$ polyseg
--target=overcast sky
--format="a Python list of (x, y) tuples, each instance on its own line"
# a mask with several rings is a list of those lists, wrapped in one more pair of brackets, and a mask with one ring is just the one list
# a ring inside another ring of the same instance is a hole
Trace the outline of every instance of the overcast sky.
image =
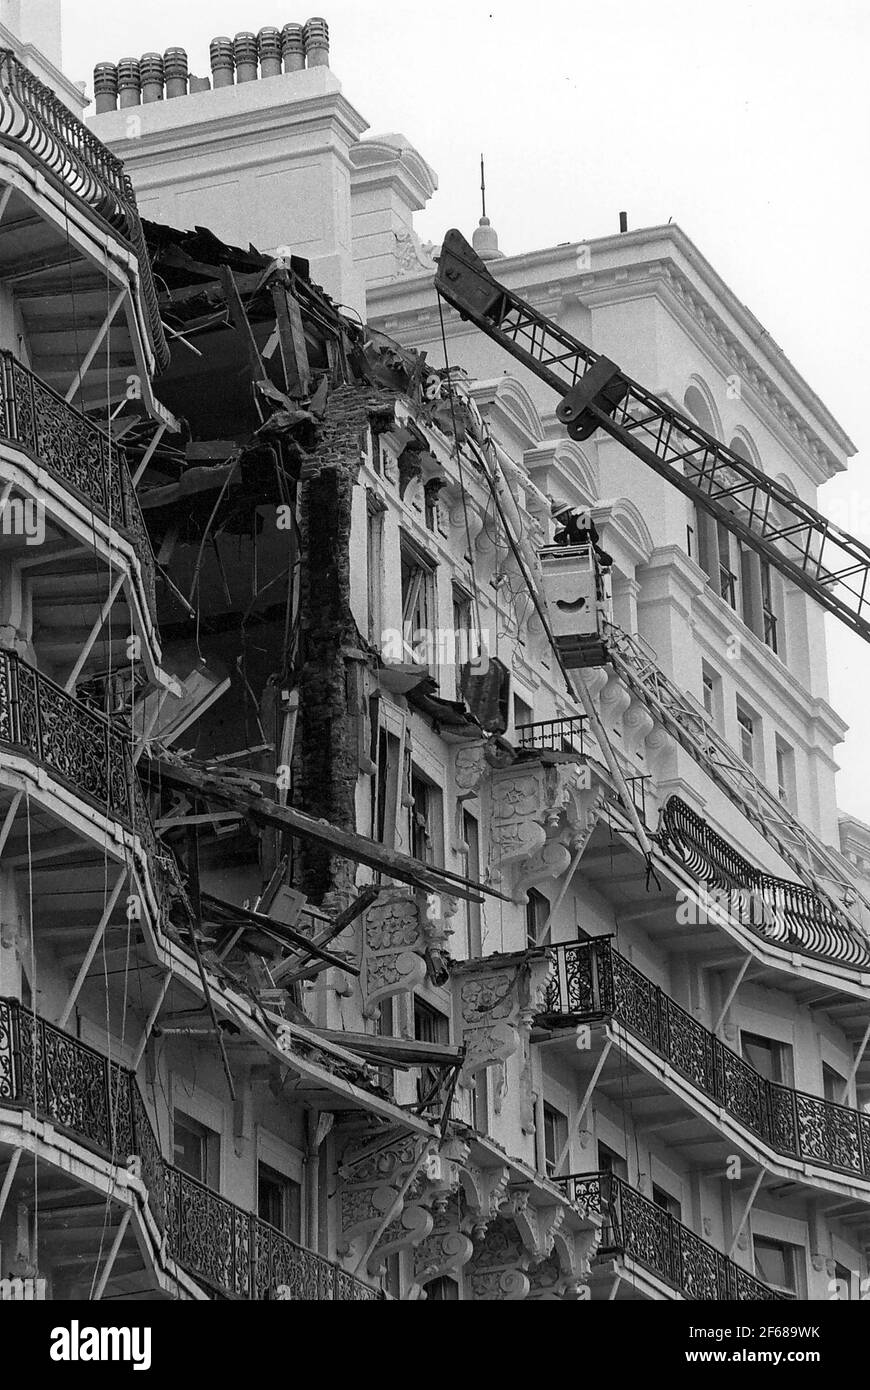
[[(870, 482), (867, 478), (870, 284), (864, 260), (870, 243), (868, 172), (870, 8), (866, 0), (733, 0), (716, 6), (692, 0), (622, 0), (614, 5), (512, 0), (414, 0), (322, 0), (331, 35), (331, 66), (374, 133), (397, 130), (408, 136), (439, 175), (439, 191), (417, 224), (422, 237), (437, 242), (452, 224), (470, 232), (479, 216), (479, 152), (486, 151), (488, 210), (507, 254), (617, 231), (619, 210), (627, 210), (631, 227), (678, 221), (742, 301), (746, 302), (844, 426), (859, 451), (847, 474), (822, 489), (820, 508), (870, 543)], [(181, 44), (189, 53), (191, 71), (207, 74), (211, 37), (309, 17), (264, 0), (153, 0), (140, 6), (109, 0), (63, 0), (66, 72), (89, 83), (94, 62)], [(840, 752), (840, 806), (870, 820), (870, 648), (830, 618), (831, 701), (853, 728)]]

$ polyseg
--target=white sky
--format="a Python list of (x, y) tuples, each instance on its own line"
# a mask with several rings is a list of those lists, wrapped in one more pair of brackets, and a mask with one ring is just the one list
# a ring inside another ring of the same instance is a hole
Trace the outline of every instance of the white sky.
[[(316, 0), (330, 27), (332, 68), (374, 132), (401, 131), (439, 173), (440, 190), (416, 223), (423, 238), (438, 241), (452, 224), (471, 232), (479, 214), (479, 152), (486, 153), (488, 210), (507, 254), (617, 231), (619, 210), (627, 209), (631, 228), (674, 220), (682, 226), (734, 291), (754, 312), (844, 426), (866, 460), (870, 434), (863, 413), (870, 375), (870, 281), (863, 261), (870, 245), (868, 181), (870, 9), (865, 0), (733, 0), (717, 6), (692, 0), (620, 0), (619, 4), (482, 0)], [(94, 62), (179, 45), (188, 49), (191, 71), (207, 75), (210, 37), (309, 17), (266, 0), (156, 0), (141, 6), (110, 0), (63, 0), (65, 72), (90, 84)], [(853, 729), (840, 749), (839, 804), (870, 822), (870, 647), (830, 618), (831, 700)], [(820, 507), (860, 538), (870, 542), (870, 484), (860, 452), (848, 474), (823, 488)]]

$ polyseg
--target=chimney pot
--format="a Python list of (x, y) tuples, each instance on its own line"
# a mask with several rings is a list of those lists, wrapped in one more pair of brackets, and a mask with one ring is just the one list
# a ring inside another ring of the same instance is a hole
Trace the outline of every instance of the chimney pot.
[(303, 69), (305, 65), (305, 53), (304, 32), (303, 25), (296, 23), (286, 23), (283, 28), (281, 34), (282, 53), (285, 73)]
[(119, 107), (123, 109), (139, 104), (141, 90), (140, 67), (138, 59), (134, 58), (122, 58), (118, 64), (118, 77)]
[(210, 44), (210, 61), (213, 77), (213, 85), (214, 89), (225, 87), (234, 83), (234, 69), (233, 42), (229, 37), (220, 36), (213, 39)]
[(255, 34), (247, 31), (236, 33), (233, 44), (233, 52), (236, 69), (236, 79), (237, 83), (257, 80), (258, 75), (257, 60), (258, 53), (257, 38)]
[(257, 36), (257, 43), (260, 65), (260, 75), (264, 78), (278, 75), (282, 72), (281, 59), (281, 32), (277, 27), (267, 26), (260, 29)]
[(118, 72), (117, 65), (111, 62), (101, 62), (95, 66), (93, 76), (95, 103), (97, 114), (117, 109), (118, 85)]
[(307, 67), (329, 66), (329, 41), (328, 24), (323, 18), (313, 17), (308, 19), (304, 27), (304, 39)]
[(164, 70), (166, 97), (170, 99), (186, 95), (188, 90), (188, 55), (183, 47), (171, 47), (164, 51)]
[(142, 55), (139, 66), (141, 83), (142, 103), (149, 103), (163, 99), (164, 72), (162, 56), (154, 51)]

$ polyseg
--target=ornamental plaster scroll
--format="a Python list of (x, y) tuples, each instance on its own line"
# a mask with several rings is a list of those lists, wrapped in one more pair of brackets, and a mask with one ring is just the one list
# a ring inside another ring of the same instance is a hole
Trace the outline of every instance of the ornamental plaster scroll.
[(396, 994), (413, 992), (426, 979), (427, 967), (425, 955), (427, 950), (443, 950), (453, 930), (452, 919), (458, 908), (458, 900), (448, 895), (404, 889), (383, 890), (377, 901), (368, 908), (363, 918), (363, 973), (364, 1015), (372, 1018), (382, 1001)]
[(484, 964), (471, 975), (465, 974), (458, 983), (458, 1015), (466, 1054), (460, 1078), (461, 1084), (472, 1085), (475, 1073), (485, 1068), (499, 1068), (494, 1093), (495, 1110), (499, 1114), (506, 1081), (505, 1061), (516, 1053), (520, 1053), (520, 1085), (521, 1119), (525, 1132), (534, 1132), (529, 1055), (529, 1041), (533, 1018), (542, 1010), (552, 963), (548, 957), (542, 956), (499, 967), (488, 967)]
[(511, 1192), (510, 1206), (513, 1219), (524, 1245), (535, 1262), (545, 1259), (552, 1253), (556, 1234), (564, 1222), (566, 1211), (565, 1204), (555, 1203), (546, 1207), (538, 1207), (531, 1204), (529, 1188), (516, 1188)]
[(493, 873), (503, 890), (509, 891), (515, 902), (526, 903), (529, 886), (549, 878), (557, 877), (567, 870), (573, 854), (585, 847), (604, 806), (603, 790), (594, 783), (589, 765), (575, 762), (555, 764), (529, 762), (494, 771), (492, 779), (492, 813), (491, 830)]
[(477, 795), (482, 780), (489, 766), (486, 757), (486, 747), (482, 742), (471, 745), (457, 745), (454, 757), (454, 781), (457, 801), (462, 801)]
[(426, 1298), (425, 1289), (427, 1284), (444, 1276), (456, 1276), (474, 1255), (474, 1245), (471, 1237), (458, 1227), (458, 1218), (451, 1219), (446, 1213), (436, 1217), (432, 1233), (414, 1249), (414, 1287), (411, 1297)]
[(479, 1301), (521, 1301), (529, 1295), (531, 1284), (527, 1271), (531, 1259), (513, 1222), (500, 1216), (488, 1226), (484, 1240), (476, 1247), (474, 1257), (465, 1268), (465, 1284), (473, 1299)]
[(483, 1169), (475, 1164), (467, 1164), (460, 1173), (460, 1181), (467, 1218), (470, 1224), (472, 1238), (475, 1244), (479, 1244), (484, 1240), (488, 1226), (498, 1215), (500, 1209), (507, 1199), (510, 1180), (510, 1171), (506, 1163)]

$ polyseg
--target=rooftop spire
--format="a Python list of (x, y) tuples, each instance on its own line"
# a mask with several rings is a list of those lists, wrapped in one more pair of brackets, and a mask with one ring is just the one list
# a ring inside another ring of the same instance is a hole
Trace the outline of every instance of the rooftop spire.
[(478, 226), (473, 233), (472, 244), (474, 249), (481, 259), (485, 261), (502, 257), (503, 253), (499, 250), (497, 234), (486, 214), (485, 189), (485, 173), (484, 156), (482, 153), (480, 158), (481, 180), (481, 203), (482, 213)]

